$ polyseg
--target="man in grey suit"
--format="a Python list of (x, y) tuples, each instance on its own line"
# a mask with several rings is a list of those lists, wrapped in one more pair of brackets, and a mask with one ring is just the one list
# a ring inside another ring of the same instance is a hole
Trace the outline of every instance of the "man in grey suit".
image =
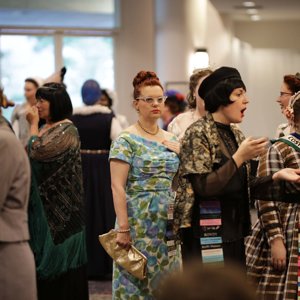
[(7, 300), (36, 300), (37, 298), (35, 269), (34, 258), (28, 242), (29, 238), (27, 211), (30, 187), (30, 167), (26, 152), (14, 134), (7, 121), (0, 115), (0, 299)]

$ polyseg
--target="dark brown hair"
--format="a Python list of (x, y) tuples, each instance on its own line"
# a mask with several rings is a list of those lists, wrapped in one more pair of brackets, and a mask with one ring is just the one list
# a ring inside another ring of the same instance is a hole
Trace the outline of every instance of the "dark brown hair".
[(208, 300), (253, 300), (258, 299), (255, 295), (254, 291), (246, 281), (246, 276), (240, 268), (235, 265), (230, 265), (225, 268), (219, 268), (211, 266), (204, 267), (200, 262), (195, 261), (184, 268), (182, 272), (178, 271), (173, 273), (160, 281), (159, 287), (155, 293), (157, 300)]
[(164, 90), (160, 81), (155, 72), (149, 71), (140, 71), (135, 77), (133, 81), (134, 92), (133, 93), (134, 99), (138, 98), (140, 95), (140, 91), (141, 87), (148, 86), (158, 86), (162, 88), (162, 90)]
[(72, 102), (63, 84), (55, 83), (47, 83), (38, 89), (36, 93), (36, 99), (42, 99), (47, 100), (50, 104), (50, 113), (51, 121), (54, 122), (60, 121), (67, 118), (71, 117), (73, 110)]
[[(199, 81), (201, 78), (211, 74), (212, 72), (212, 70), (208, 69), (198, 69), (197, 71), (196, 69), (190, 77), (189, 84), (189, 92), (187, 96), (187, 100), (190, 108), (196, 108), (196, 99), (193, 94), (197, 86)], [(198, 91), (197, 92), (198, 94)]]
[(32, 83), (36, 88), (39, 88), (39, 84), (35, 79), (31, 78), (27, 78), (23, 81), (28, 82)]
[(284, 82), (288, 87), (289, 90), (294, 94), (300, 90), (300, 74), (298, 73), (294, 75), (285, 75), (284, 78)]

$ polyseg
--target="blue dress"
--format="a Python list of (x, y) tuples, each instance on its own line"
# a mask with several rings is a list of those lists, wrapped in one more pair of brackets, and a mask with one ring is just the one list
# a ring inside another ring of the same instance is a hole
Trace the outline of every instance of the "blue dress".
[(126, 188), (126, 196), (129, 224), (132, 241), (135, 247), (145, 254), (148, 260), (147, 265), (147, 272), (146, 279), (140, 280), (131, 275), (121, 267), (114, 263), (113, 280), (113, 299), (154, 299), (153, 292), (156, 288), (163, 273), (168, 272), (181, 267), (181, 259), (180, 246), (174, 243), (174, 237), (172, 233), (172, 209), (174, 201), (174, 193), (171, 189), (172, 180), (177, 171), (179, 164), (179, 160), (177, 154), (167, 149), (164, 145), (127, 132), (123, 132), (112, 145), (110, 152), (110, 159), (118, 159), (127, 162), (130, 166)]

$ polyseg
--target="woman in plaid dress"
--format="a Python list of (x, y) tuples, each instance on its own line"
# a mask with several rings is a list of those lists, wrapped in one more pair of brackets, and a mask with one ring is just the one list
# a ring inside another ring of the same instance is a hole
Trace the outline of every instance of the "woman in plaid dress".
[[(264, 299), (270, 299), (274, 300), (281, 299), (297, 299), (298, 289), (298, 249), (299, 205), (300, 187), (299, 183), (284, 182), (273, 185), (273, 186), (266, 195), (266, 199), (269, 198), (275, 201), (266, 201), (260, 200), (256, 201), (259, 218), (254, 226), (252, 235), (246, 241), (246, 256), (248, 276), (257, 286), (257, 293)], [(295, 169), (300, 168), (300, 92), (292, 100), (290, 108), (294, 119), (294, 132), (286, 137), (275, 142), (261, 160), (258, 169), (258, 176), (265, 176), (270, 175), (279, 170), (286, 167)]]

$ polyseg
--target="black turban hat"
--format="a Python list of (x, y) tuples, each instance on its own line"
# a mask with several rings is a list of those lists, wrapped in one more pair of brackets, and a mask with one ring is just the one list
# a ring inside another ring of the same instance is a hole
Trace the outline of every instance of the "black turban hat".
[(212, 113), (216, 111), (221, 104), (225, 106), (232, 103), (229, 98), (233, 90), (240, 87), (246, 90), (246, 88), (239, 73), (237, 69), (230, 67), (225, 66), (217, 69), (207, 77), (204, 79), (199, 88), (198, 91), (199, 96), (204, 100), (206, 110)]

